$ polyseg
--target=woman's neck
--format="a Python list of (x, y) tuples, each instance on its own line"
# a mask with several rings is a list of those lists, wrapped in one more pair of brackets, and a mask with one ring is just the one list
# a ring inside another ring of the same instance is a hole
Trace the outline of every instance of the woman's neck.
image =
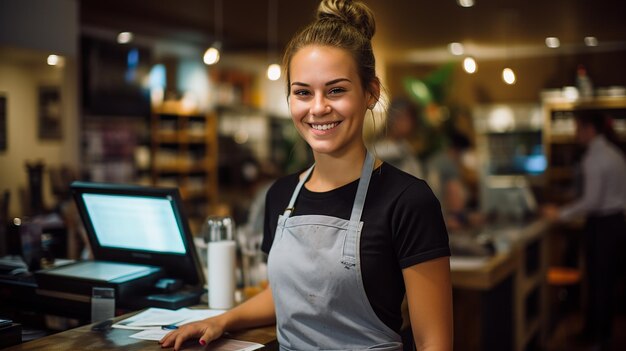
[(314, 154), (316, 164), (310, 179), (306, 182), (305, 187), (309, 190), (315, 192), (323, 192), (335, 189), (352, 182), (360, 177), (367, 150), (363, 147), (349, 152), (338, 157), (327, 154)]

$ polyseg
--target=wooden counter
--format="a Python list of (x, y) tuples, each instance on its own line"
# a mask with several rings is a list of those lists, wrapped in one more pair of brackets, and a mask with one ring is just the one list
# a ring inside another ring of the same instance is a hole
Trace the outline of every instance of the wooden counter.
[[(115, 349), (134, 351), (147, 351), (162, 350), (156, 341), (147, 341), (128, 337), (139, 330), (112, 329), (104, 332), (91, 331), (91, 325), (87, 325), (38, 339), (5, 349), (7, 351), (38, 350), (104, 350), (109, 351)], [(276, 331), (275, 326), (267, 326), (269, 327), (257, 328), (228, 334), (228, 338), (264, 344), (266, 346), (261, 350), (278, 350), (278, 344), (276, 338)], [(202, 346), (195, 340), (189, 340), (185, 345), (184, 350), (205, 350), (206, 348)], [(116, 318), (117, 321), (127, 318), (135, 313), (131, 313), (126, 315)], [(174, 350), (172, 348), (163, 350)]]
[(478, 289), (489, 289), (495, 286), (510, 274), (514, 273), (524, 259), (525, 251), (529, 244), (539, 240), (543, 240), (546, 236), (549, 225), (547, 221), (538, 220), (521, 227), (509, 227), (498, 229), (494, 229), (490, 231), (495, 240), (499, 240), (506, 248), (498, 251), (494, 256), (488, 257), (451, 257), (451, 270), (453, 287), (457, 288)]
[(547, 338), (547, 287), (545, 278), (548, 266), (548, 241), (549, 223), (543, 220), (537, 220), (526, 224), (486, 230), (496, 243), (497, 253), (490, 257), (451, 257), (451, 275), (454, 292), (455, 350), (494, 350), (509, 349), (517, 351), (540, 348)]

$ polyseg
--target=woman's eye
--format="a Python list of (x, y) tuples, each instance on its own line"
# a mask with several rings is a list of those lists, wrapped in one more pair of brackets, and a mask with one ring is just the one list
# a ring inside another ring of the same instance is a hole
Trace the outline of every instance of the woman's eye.
[(294, 95), (305, 96), (309, 94), (310, 93), (306, 90), (297, 90), (293, 92)]
[(331, 95), (338, 94), (342, 93), (346, 91), (344, 88), (332, 88), (329, 92)]

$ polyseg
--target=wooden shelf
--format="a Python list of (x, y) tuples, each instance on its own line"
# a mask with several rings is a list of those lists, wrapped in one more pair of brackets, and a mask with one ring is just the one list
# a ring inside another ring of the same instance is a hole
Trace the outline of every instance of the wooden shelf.
[(549, 99), (543, 101), (544, 121), (544, 129), (543, 138), (548, 166), (547, 173), (546, 191), (552, 189), (558, 184), (561, 190), (568, 186), (573, 186), (575, 164), (578, 160), (579, 153), (573, 127), (573, 120), (577, 111), (596, 111), (605, 114), (609, 114), (613, 117), (620, 142), (626, 150), (626, 96), (617, 96), (613, 97), (598, 97), (572, 100), (562, 99)]
[(215, 113), (200, 113), (180, 110), (176, 110), (176, 104), (156, 108), (152, 113), (151, 124), (151, 176), (153, 185), (165, 184), (177, 186), (186, 205), (186, 211), (189, 215), (191, 221), (202, 220), (209, 214), (207, 210), (216, 204), (218, 195), (217, 168), (218, 147), (217, 138), (217, 121)]

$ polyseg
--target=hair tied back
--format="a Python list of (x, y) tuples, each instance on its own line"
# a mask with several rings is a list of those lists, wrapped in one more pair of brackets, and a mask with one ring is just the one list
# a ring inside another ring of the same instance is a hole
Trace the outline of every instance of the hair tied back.
[(355, 2), (351, 0), (322, 0), (318, 8), (317, 15), (318, 21), (323, 21), (327, 20), (332, 21), (340, 21), (345, 23), (354, 27), (369, 40), (371, 40), (375, 33), (375, 22), (373, 12), (366, 6), (360, 2)]

